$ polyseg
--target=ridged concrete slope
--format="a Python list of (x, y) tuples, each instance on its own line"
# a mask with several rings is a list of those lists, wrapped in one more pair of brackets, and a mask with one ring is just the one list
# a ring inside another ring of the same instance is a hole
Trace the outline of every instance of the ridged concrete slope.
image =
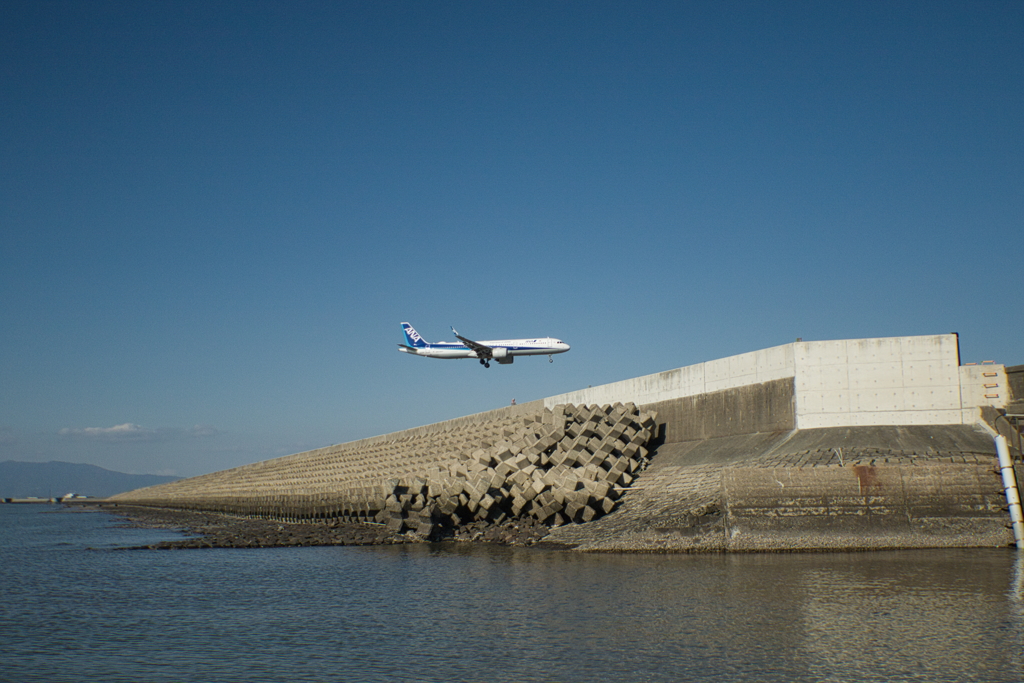
[(110, 499), (119, 503), (211, 511), (292, 520), (338, 519), (387, 523), (395, 531), (411, 530), (427, 537), (439, 529), (478, 521), (500, 522), (525, 516), (552, 525), (589, 521), (612, 511), (623, 490), (648, 463), (647, 445), (655, 427), (655, 414), (639, 411), (634, 405), (558, 406), (546, 409), (539, 402), (522, 409), (495, 411), (464, 419), (285, 457), (121, 494)]
[(651, 463), (613, 514), (584, 526), (555, 529), (548, 538), (587, 551), (672, 551), (832, 550), (926, 547), (1003, 547), (1013, 543), (995, 459), (994, 445), (987, 431), (971, 425), (892, 427), (849, 427), (743, 434), (665, 444), (656, 449)]

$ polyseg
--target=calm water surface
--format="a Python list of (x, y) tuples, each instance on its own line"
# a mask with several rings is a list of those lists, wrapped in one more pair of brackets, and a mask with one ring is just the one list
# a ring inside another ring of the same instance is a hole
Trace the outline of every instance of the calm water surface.
[(99, 512), (75, 512), (42, 505), (0, 505), (0, 681), (1024, 681), (1024, 558), (1014, 551), (915, 551), (849, 554), (720, 555), (587, 555), (453, 544), (368, 548), (219, 549), (184, 551), (121, 551), (118, 546), (149, 543), (175, 536), (168, 532), (117, 528), (118, 519)]

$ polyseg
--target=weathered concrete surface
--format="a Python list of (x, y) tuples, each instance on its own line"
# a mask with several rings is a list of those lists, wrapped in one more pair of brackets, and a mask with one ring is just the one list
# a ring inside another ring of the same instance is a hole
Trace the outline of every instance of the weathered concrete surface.
[(630, 402), (643, 406), (742, 387), (789, 379), (793, 387), (795, 428), (808, 429), (839, 426), (972, 424), (978, 420), (978, 406), (1005, 407), (1007, 390), (987, 385), (1006, 383), (1006, 373), (1000, 364), (959, 367), (959, 350), (957, 334), (797, 342), (544, 398), (544, 404)]
[(796, 428), (793, 379), (787, 378), (647, 404), (644, 408), (658, 413), (660, 430), (658, 436), (658, 443), (670, 443), (690, 441), (742, 434), (781, 432)]
[[(1024, 365), (1018, 365), (1005, 368), (1007, 380), (1008, 399), (1010, 404), (1014, 406), (1020, 405), (1024, 406)], [(1019, 412), (1011, 409), (1011, 406), (1007, 406), (1008, 412)]]
[(613, 513), (591, 524), (554, 529), (548, 539), (586, 551), (652, 551), (673, 552), (941, 547), (1001, 547), (1013, 543), (999, 480), (995, 470), (995, 448), (986, 431), (971, 426), (954, 425), (926, 427), (854, 427), (743, 435), (664, 445), (654, 451), (651, 466), (641, 474)]
[(858, 464), (809, 467), (729, 467), (722, 472), (722, 500), (726, 512), (725, 545), (730, 551), (934, 547), (995, 547), (1008, 545), (1002, 496), (992, 471), (992, 461), (974, 463), (932, 463)]

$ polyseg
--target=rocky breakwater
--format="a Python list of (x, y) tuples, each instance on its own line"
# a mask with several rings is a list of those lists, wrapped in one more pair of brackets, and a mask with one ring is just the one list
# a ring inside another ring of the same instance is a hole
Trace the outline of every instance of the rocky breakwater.
[[(258, 545), (277, 544), (276, 526), (305, 525), (316, 538), (325, 527), (336, 527), (325, 542), (347, 541), (359, 525), (376, 529), (403, 541), (453, 539), (529, 544), (544, 536), (552, 526), (569, 526), (597, 519), (615, 508), (624, 491), (649, 462), (647, 445), (655, 429), (655, 413), (640, 412), (634, 404), (561, 406), (514, 413), (501, 409), (466, 420), (458, 420), (274, 459), (120, 494), (105, 501), (108, 508), (147, 508), (156, 511), (179, 511), (251, 520), (248, 525), (231, 522), (223, 536), (227, 545), (247, 545), (252, 536)], [(292, 536), (308, 536), (295, 530)]]
[(469, 531), (518, 522), (534, 525), (555, 526), (592, 521), (612, 511), (623, 492), (647, 465), (650, 458), (646, 447), (654, 431), (656, 414), (639, 411), (634, 404), (572, 406), (561, 405), (524, 418), (519, 425), (505, 428), (495, 442), (484, 441), (475, 449), (454, 454), (447, 464), (435, 464), (416, 476), (388, 480), (385, 489), (389, 492), (376, 519), (395, 533), (407, 532), (424, 538), (465, 537)]

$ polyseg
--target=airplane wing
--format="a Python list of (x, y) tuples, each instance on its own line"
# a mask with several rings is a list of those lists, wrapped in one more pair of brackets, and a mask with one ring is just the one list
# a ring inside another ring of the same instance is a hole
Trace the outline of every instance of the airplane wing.
[(453, 326), (452, 330), (457, 339), (477, 354), (479, 358), (484, 360), (493, 358), (493, 350), (492, 348), (469, 339), (459, 335)]

